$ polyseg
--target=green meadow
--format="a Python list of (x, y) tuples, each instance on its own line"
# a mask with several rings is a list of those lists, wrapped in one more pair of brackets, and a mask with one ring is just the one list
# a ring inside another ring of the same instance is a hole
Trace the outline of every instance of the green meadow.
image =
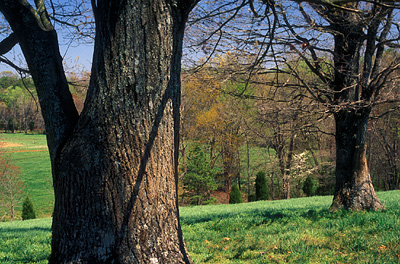
[(0, 223), (0, 263), (47, 263), (47, 259), (50, 253), (51, 237), (51, 218), (42, 218), (26, 221), (4, 222)]
[[(37, 217), (48, 217), (52, 215), (54, 196), (52, 188), (51, 170), (49, 154), (47, 148), (46, 137), (43, 135), (33, 135), (21, 133), (17, 133), (13, 134), (9, 133), (0, 133), (0, 142), (8, 143), (5, 145), (0, 145), (0, 151), (4, 153), (4, 155), (9, 156), (14, 165), (18, 166), (21, 173), (20, 178), (25, 184), (24, 195), (29, 195), (33, 202)], [(21, 206), (17, 208), (17, 216), (21, 216)], [(0, 213), (0, 217), (4, 214), (3, 209)]]
[(254, 202), (245, 204), (229, 205), (220, 205), (185, 208), (181, 208), (183, 232), (188, 249), (195, 263), (400, 263), (400, 191), (378, 192), (379, 197), (385, 204), (387, 210), (383, 212), (351, 212), (343, 211), (331, 214), (328, 210), (333, 197), (329, 196), (293, 199), (289, 200)]
[[(180, 211), (183, 233), (187, 248), (195, 263), (400, 263), (400, 191), (378, 192), (378, 195), (388, 210), (381, 212), (353, 212), (341, 211), (333, 214), (328, 211), (333, 196), (326, 196), (275, 201), (266, 201), (229, 205), (217, 205), (182, 207)], [(37, 215), (42, 218), (28, 221), (0, 222), (0, 263), (46, 263), (50, 253), (51, 231), (51, 214), (54, 196), (51, 189), (50, 163), (44, 135), (0, 134), (0, 141), (14, 144), (0, 148), (21, 168), (21, 178), (25, 183), (26, 187), (25, 191), (33, 200)]]
[[(328, 196), (275, 201), (267, 201), (229, 205), (217, 205), (186, 207), (180, 208), (183, 234), (189, 252), (195, 263), (400, 263), (400, 191), (378, 192), (379, 198), (384, 202), (387, 210), (383, 212), (345, 212), (329, 213), (328, 210), (332, 197)], [(50, 252), (51, 228), (51, 218), (0, 223), (0, 263), (45, 263)]]

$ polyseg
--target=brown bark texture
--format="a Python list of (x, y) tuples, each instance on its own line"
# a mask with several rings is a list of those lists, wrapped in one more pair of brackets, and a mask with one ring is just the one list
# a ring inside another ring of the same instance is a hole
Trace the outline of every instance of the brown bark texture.
[(335, 114), (336, 130), (336, 184), (333, 202), (331, 206), (331, 211), (336, 211), (342, 209), (347, 209), (356, 211), (361, 210), (383, 210), (384, 207), (377, 197), (372, 183), (366, 157), (366, 141), (367, 127), (370, 111), (370, 107), (355, 109), (344, 109)]
[[(331, 26), (334, 30), (334, 75), (333, 82), (329, 84), (334, 92), (334, 102), (332, 106), (336, 127), (336, 183), (334, 197), (331, 207), (331, 211), (342, 209), (355, 210), (381, 210), (385, 208), (377, 197), (371, 179), (366, 157), (366, 138), (368, 121), (373, 103), (373, 96), (378, 93), (380, 87), (372, 82), (380, 68), (381, 54), (381, 48), (375, 45), (378, 27), (388, 13), (386, 8), (374, 7), (371, 17), (368, 21), (368, 33), (364, 34), (365, 20), (360, 14), (346, 11), (329, 12), (320, 10), (330, 21)], [(351, 7), (358, 8), (358, 3), (349, 3)], [(361, 53), (364, 58), (364, 65), (360, 65)], [(380, 38), (384, 39), (387, 33), (383, 31)], [(374, 56), (375, 62), (371, 63)]]
[(141, 1), (92, 1), (96, 24), (96, 37), (91, 80), (84, 108), (79, 117), (75, 109), (62, 66), (62, 60), (59, 53), (56, 33), (43, 16), (32, 11), (26, 1), (6, 1), (0, 4), (0, 9), (17, 35), (37, 89), (45, 122), (52, 166), (55, 201), (52, 230), (52, 252), (48, 263), (191, 263), (182, 238), (177, 201), (177, 172), (180, 111), (180, 73), (183, 32), (188, 13), (197, 1), (169, 1), (163, 0)]

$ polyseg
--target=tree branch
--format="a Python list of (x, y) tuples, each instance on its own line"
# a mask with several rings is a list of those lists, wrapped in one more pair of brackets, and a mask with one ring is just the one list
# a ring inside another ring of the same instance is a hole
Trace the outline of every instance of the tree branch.
[[(59, 49), (57, 35), (53, 28), (47, 24), (46, 18), (38, 18), (36, 11), (26, 0), (2, 0), (0, 3), (0, 11), (8, 22), (14, 32), (17, 36), (23, 53), (34, 81), (45, 122), (47, 137), (51, 160), (53, 164), (66, 139), (70, 134), (75, 126), (79, 117), (72, 98), (62, 64), (62, 59)], [(42, 16), (45, 16), (44, 5), (43, 0), (37, 0), (37, 5), (40, 7), (38, 12), (42, 12)]]
[(15, 33), (11, 33), (11, 34), (0, 42), (0, 55), (3, 55), (9, 52), (18, 42), (18, 41), (17, 37)]
[(13, 68), (18, 72), (24, 73), (26, 74), (30, 74), (29, 70), (25, 69), (22, 68), (16, 65), (12, 62), (6, 58), (2, 57), (0, 57), (0, 62), (4, 63)]
[(37, 8), (37, 12), (39, 16), (41, 23), (45, 29), (50, 30), (54, 29), (49, 19), (49, 16), (45, 7), (44, 0), (36, 0), (34, 1)]

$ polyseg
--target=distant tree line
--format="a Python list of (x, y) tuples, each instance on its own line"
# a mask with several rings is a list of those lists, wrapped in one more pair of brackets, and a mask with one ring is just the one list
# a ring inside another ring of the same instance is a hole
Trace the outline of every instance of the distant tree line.
[(44, 124), (41, 116), (35, 88), (31, 78), (23, 78), (11, 72), (2, 72), (0, 75), (0, 130), (2, 130), (13, 133), (18, 130), (21, 130), (26, 132), (35, 130), (44, 131)]
[[(36, 90), (33, 81), (31, 77), (24, 77), (8, 71), (0, 72), (0, 130), (7, 132), (13, 133), (16, 131), (23, 131), (26, 133), (34, 131), (42, 133), (45, 131), (43, 118), (41, 112)], [(81, 111), (83, 107), (83, 103), (87, 87), (87, 73), (84, 72), (79, 74), (73, 73), (69, 74), (70, 85), (70, 89), (73, 95), (74, 102), (79, 110)]]
[[(246, 60), (241, 54), (227, 54), (210, 60), (207, 65), (193, 73), (189, 70), (183, 77), (182, 114), (181, 171), (181, 194), (191, 196), (194, 189), (184, 181), (188, 178), (190, 159), (187, 148), (193, 152), (191, 145), (196, 141), (196, 150), (201, 146), (203, 152), (207, 153), (208, 159), (201, 161), (215, 171), (213, 180), (209, 175), (202, 178), (210, 180), (212, 188), (202, 191), (208, 198), (213, 190), (222, 191), (228, 195), (234, 182), (239, 187), (245, 200), (255, 200), (256, 192), (256, 175), (260, 172), (266, 175), (268, 199), (281, 199), (317, 195), (333, 195), (335, 187), (335, 126), (333, 117), (326, 110), (324, 105), (309, 98), (305, 89), (300, 89), (297, 81), (288, 74), (281, 74), (282, 85), (277, 85), (276, 80), (263, 74), (256, 75), (250, 82), (240, 75), (239, 60)], [(376, 105), (371, 114), (372, 118), (368, 126), (367, 155), (373, 183), (377, 190), (391, 190), (399, 188), (399, 131), (400, 113), (397, 108), (397, 101)], [(308, 81), (312, 81), (313, 75), (303, 63), (296, 68)], [(391, 93), (396, 93), (398, 88), (394, 83), (390, 89)], [(386, 53), (387, 58), (398, 55)], [(258, 150), (259, 155), (249, 154)], [(208, 185), (202, 184), (203, 189)]]

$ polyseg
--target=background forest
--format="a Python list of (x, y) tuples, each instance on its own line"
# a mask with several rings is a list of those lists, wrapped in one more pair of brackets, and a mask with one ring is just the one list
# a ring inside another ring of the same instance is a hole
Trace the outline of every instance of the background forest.
[[(257, 200), (255, 183), (257, 174), (265, 174), (267, 199), (286, 199), (311, 195), (333, 195), (335, 183), (335, 143), (333, 118), (320, 103), (316, 103), (302, 95), (303, 91), (290, 85), (277, 88), (266, 75), (259, 75), (250, 82), (237, 73), (240, 58), (238, 54), (227, 53), (212, 60), (209, 65), (195, 71), (191, 69), (184, 72), (182, 78), (182, 110), (179, 179), (180, 205), (197, 204), (228, 203), (232, 185), (236, 184), (239, 188), (244, 201)], [(399, 137), (400, 113), (397, 109), (398, 102), (387, 102), (374, 108), (368, 127), (368, 143), (367, 155), (374, 186), (378, 190), (392, 190), (399, 189)], [(44, 133), (44, 125), (32, 80), (7, 72), (2, 72), (0, 78), (0, 130), (9, 133)], [(69, 74), (70, 88), (76, 105), (82, 110), (89, 73)], [(303, 67), (304, 74), (312, 78), (306, 67)], [(290, 83), (292, 78), (288, 75), (283, 82)], [(396, 94), (398, 87), (392, 87), (391, 91)], [(386, 56), (393, 56), (394, 51), (390, 51)], [(231, 77), (232, 72), (236, 72), (235, 79)]]
[[(228, 203), (232, 186), (237, 186), (244, 201), (257, 200), (256, 175), (263, 179), (264, 199), (284, 199), (314, 195), (332, 195), (334, 191), (337, 166), (348, 166), (336, 160), (337, 140), (353, 132), (341, 131), (337, 136), (337, 126), (346, 122), (343, 112), (353, 114), (354, 123), (369, 120), (366, 135), (366, 157), (373, 184), (376, 190), (393, 190), (399, 188), (399, 115), (398, 102), (399, 38), (397, 5), (357, 2), (337, 5), (326, 2), (277, 2), (272, 5), (267, 1), (222, 2), (206, 1), (191, 13), (186, 30), (183, 61), (179, 177), (180, 204)], [(43, 133), (45, 129), (32, 79), (25, 76), (25, 71), (14, 67), (21, 75), (3, 71), (0, 76), (0, 129), (10, 133), (18, 131)], [(79, 113), (82, 109), (90, 73), (79, 67), (72, 69), (66, 66), (69, 86)], [(91, 43), (93, 22), (89, 10), (85, 10), (84, 21), (72, 31), (77, 30), (76, 43)], [(354, 132), (354, 137), (363, 141), (362, 133)], [(71, 33), (63, 37), (71, 41)]]
[[(193, 74), (184, 75), (182, 121), (181, 172), (184, 178), (188, 170), (187, 160), (192, 152), (198, 150), (197, 146), (201, 143), (201, 149), (208, 157), (209, 168), (215, 171), (214, 180), (217, 186), (212, 188), (228, 193), (233, 183), (237, 183), (246, 198), (254, 199), (256, 174), (261, 171), (266, 174), (269, 199), (285, 199), (310, 195), (333, 195), (335, 183), (335, 153), (334, 122), (333, 118), (321, 103), (315, 102), (303, 95), (304, 91), (290, 85), (291, 79), (289, 75), (282, 79), (287, 85), (269, 85), (274, 82), (264, 75), (260, 75), (249, 84), (244, 75), (239, 76), (237, 67), (240, 56), (229, 53), (212, 61), (209, 67), (205, 67)], [(399, 135), (398, 131), (399, 113), (396, 109), (398, 102), (387, 102), (374, 108), (368, 127), (368, 141), (367, 156), (374, 185), (377, 190), (391, 190), (399, 188), (399, 178), (397, 170), (399, 163)], [(312, 74), (303, 66), (302, 73), (312, 79)], [(194, 191), (182, 185), (182, 193)], [(234, 82), (231, 76), (232, 72), (236, 73)], [(391, 91), (396, 93), (397, 87), (392, 87)], [(203, 192), (203, 196), (208, 196), (211, 192)], [(312, 187), (311, 192), (305, 190)], [(392, 56), (389, 51), (387, 56)]]

